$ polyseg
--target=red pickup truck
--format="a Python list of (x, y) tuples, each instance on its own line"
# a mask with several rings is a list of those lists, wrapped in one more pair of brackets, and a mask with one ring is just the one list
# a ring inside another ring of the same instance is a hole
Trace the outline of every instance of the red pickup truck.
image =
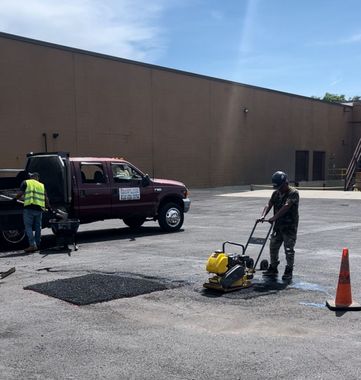
[[(28, 154), (26, 167), (24, 171), (19, 171), (15, 177), (0, 177), (0, 236), (7, 245), (17, 245), (25, 239), (22, 218), (22, 206), (9, 200), (15, 195), (21, 183), (26, 177), (28, 172), (39, 172), (42, 181), (45, 185), (51, 206), (64, 211), (72, 218), (79, 219), (82, 224), (107, 219), (122, 219), (126, 225), (134, 229), (139, 228), (146, 220), (157, 220), (162, 230), (170, 232), (179, 230), (183, 224), (184, 214), (189, 210), (191, 201), (188, 197), (188, 191), (183, 183), (164, 179), (152, 179), (130, 163), (123, 159), (115, 158), (81, 157), (71, 157), (66, 153), (44, 153)], [(52, 216), (45, 213), (43, 219), (43, 227), (49, 227), (49, 218)]]

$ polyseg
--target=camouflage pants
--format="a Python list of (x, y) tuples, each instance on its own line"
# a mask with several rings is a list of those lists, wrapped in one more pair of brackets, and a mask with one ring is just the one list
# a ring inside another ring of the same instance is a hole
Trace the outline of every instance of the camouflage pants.
[(297, 226), (281, 226), (279, 227), (275, 227), (272, 233), (270, 243), (270, 257), (271, 265), (275, 267), (279, 264), (279, 250), (282, 244), (284, 244), (284, 250), (285, 252), (287, 265), (292, 268), (294, 264), (294, 257), (295, 253), (294, 248), (296, 243), (297, 235)]

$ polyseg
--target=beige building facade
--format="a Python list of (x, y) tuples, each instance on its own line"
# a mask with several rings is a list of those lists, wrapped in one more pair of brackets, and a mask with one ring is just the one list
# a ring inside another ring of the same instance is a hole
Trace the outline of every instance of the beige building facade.
[(92, 156), (123, 157), (153, 176), (181, 180), (191, 187), (208, 187), (270, 182), (270, 175), (276, 170), (286, 170), (291, 180), (327, 180), (329, 168), (346, 167), (361, 134), (361, 112), (359, 106), (332, 104), (310, 98), (227, 81), (79, 50), (0, 33), (0, 166), (20, 168), (24, 165), (26, 153), (30, 151), (68, 151), (73, 156)]

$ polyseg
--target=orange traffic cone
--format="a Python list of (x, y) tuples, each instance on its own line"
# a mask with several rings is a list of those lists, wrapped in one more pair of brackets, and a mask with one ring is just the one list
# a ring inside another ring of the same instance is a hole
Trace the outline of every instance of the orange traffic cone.
[(361, 305), (352, 301), (349, 264), (349, 253), (347, 248), (343, 248), (339, 279), (336, 294), (336, 299), (326, 301), (326, 305), (332, 310), (361, 310)]

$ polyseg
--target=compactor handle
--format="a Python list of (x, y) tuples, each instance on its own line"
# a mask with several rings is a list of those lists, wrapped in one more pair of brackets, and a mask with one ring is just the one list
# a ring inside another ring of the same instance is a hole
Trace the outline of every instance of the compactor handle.
[(241, 244), (229, 241), (227, 241), (223, 243), (222, 248), (222, 252), (225, 253), (225, 248), (226, 244), (238, 246), (242, 248), (242, 255), (244, 254), (245, 250), (245, 246)]
[(263, 221), (260, 217), (259, 219), (256, 219), (255, 226), (255, 228), (257, 224), (260, 223), (267, 222), (271, 224), (273, 224), (273, 222), (268, 219), (263, 219)]
[(263, 222), (261, 219), (257, 219), (255, 222), (254, 226), (251, 233), (246, 245), (245, 249), (247, 249), (248, 245), (249, 245), (253, 238), (253, 235), (258, 223), (268, 222), (270, 225), (265, 238), (259, 239), (262, 240), (261, 244), (261, 248), (257, 258), (254, 264), (253, 269), (255, 269), (261, 256), (267, 241), (270, 235), (271, 231), (273, 227), (273, 222), (264, 219)]

